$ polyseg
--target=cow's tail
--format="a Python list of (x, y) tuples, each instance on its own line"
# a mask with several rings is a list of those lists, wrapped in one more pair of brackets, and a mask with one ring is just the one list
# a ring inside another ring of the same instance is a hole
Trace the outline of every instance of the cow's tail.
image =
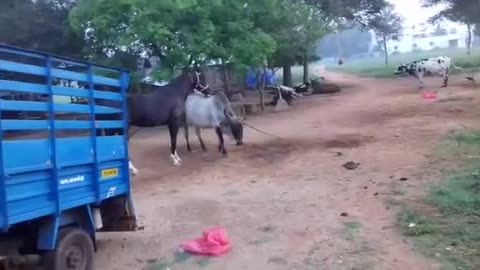
[(463, 71), (463, 68), (460, 67), (455, 65), (452, 59), (451, 64), (451, 66), (455, 69), (461, 71)]

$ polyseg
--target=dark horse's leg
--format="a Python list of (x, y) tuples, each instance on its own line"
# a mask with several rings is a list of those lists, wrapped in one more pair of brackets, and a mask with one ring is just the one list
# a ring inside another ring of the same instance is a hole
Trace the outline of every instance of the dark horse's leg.
[(224, 156), (228, 156), (228, 154), (225, 148), (224, 144), (224, 140), (222, 131), (220, 127), (216, 127), (215, 130), (217, 134), (219, 141), (219, 150), (221, 151)]
[(170, 156), (174, 165), (178, 166), (181, 162), (182, 161), (178, 155), (176, 149), (177, 141), (177, 137), (179, 129), (178, 121), (174, 120), (176, 119), (171, 119), (168, 124), (169, 134), (170, 132), (171, 144), (171, 151)]
[(201, 135), (201, 130), (200, 128), (196, 128), (196, 130), (195, 130), (197, 138), (198, 138), (201, 145), (201, 147), (203, 151), (207, 151), (207, 150), (204, 143), (202, 138)]

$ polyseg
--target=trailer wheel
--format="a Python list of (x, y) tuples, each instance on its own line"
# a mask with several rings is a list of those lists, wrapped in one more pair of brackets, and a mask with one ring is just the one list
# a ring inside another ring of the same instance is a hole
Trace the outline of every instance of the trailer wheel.
[(45, 270), (93, 270), (94, 247), (93, 242), (89, 234), (80, 228), (65, 228), (60, 230), (57, 242), (57, 246), (55, 251), (51, 251), (43, 256)]

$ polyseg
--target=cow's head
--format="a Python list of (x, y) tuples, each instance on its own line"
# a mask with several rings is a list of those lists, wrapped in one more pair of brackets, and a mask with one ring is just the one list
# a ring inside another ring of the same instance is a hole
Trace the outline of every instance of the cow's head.
[(409, 68), (408, 67), (408, 66), (404, 64), (400, 64), (397, 68), (397, 69), (394, 73), (395, 75), (399, 75), (402, 74), (407, 73)]

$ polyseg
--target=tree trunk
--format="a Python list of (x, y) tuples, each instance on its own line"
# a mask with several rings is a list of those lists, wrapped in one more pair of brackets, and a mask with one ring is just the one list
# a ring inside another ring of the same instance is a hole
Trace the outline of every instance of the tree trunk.
[(308, 82), (309, 80), (309, 68), (308, 55), (309, 54), (305, 53), (303, 59), (303, 82), (304, 84)]
[(472, 35), (471, 24), (467, 24), (468, 33), (467, 40), (467, 54), (470, 55), (471, 53), (472, 37)]
[(291, 87), (292, 85), (292, 76), (291, 65), (285, 64), (283, 67), (283, 85)]
[(266, 71), (267, 71), (266, 67), (263, 67), (260, 77), (261, 79), (260, 87), (257, 89), (259, 89), (260, 99), (260, 106), (263, 113), (265, 110), (264, 95), (264, 91), (266, 84)]
[(222, 73), (225, 93), (226, 93), (228, 97), (230, 93), (229, 90), (229, 80), (228, 71), (228, 67), (224, 60), (222, 58), (221, 63)]
[(386, 36), (383, 36), (383, 43), (385, 58), (385, 65), (388, 65), (389, 61), (389, 59), (387, 47), (387, 41)]

